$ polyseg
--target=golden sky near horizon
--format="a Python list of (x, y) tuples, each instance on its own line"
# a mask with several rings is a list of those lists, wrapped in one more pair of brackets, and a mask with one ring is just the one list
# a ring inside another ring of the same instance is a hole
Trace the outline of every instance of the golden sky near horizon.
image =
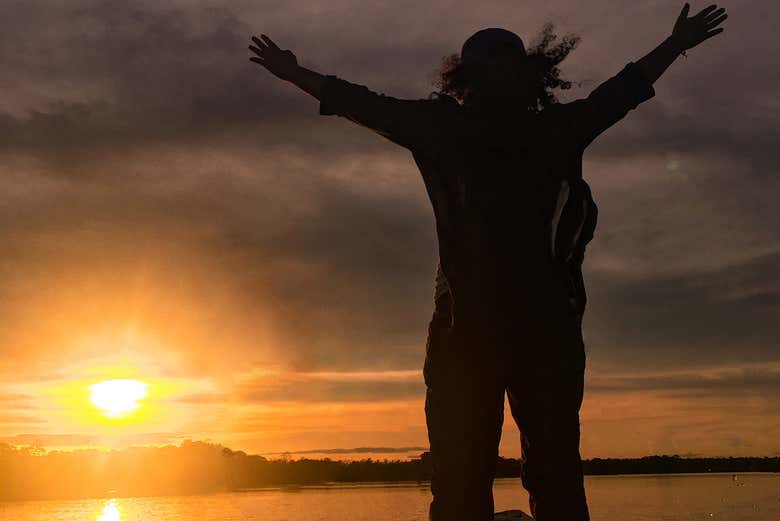
[[(666, 37), (680, 6), (675, 2), (637, 2), (617, 7), (607, 2), (507, 2), (435, 2), (422, 14), (413, 2), (369, 3), (346, 0), (273, 3), (178, 0), (165, 2), (76, 0), (69, 3), (35, 0), (9, 3), (0, 22), (0, 299), (0, 443), (58, 448), (117, 447), (208, 439), (247, 452), (313, 454), (346, 457), (416, 455), (427, 447), (421, 371), (436, 257), (433, 218), (420, 177), (408, 153), (347, 121), (318, 116), (316, 103), (248, 62), (248, 36), (263, 31), (294, 51), (304, 65), (401, 97), (425, 97), (432, 90), (430, 73), (476, 29), (500, 24), (529, 40), (550, 19), (561, 33), (577, 32), (583, 40), (564, 65), (565, 74), (584, 83), (563, 98), (580, 97)], [(766, 66), (777, 54), (765, 48), (780, 9), (766, 2), (734, 1), (726, 33), (680, 59), (656, 85), (656, 96), (599, 139), (586, 154), (584, 170), (600, 208), (599, 225), (585, 265), (590, 300), (585, 326), (588, 369), (582, 417), (582, 456), (624, 457), (658, 453), (688, 455), (778, 455), (780, 423), (780, 297), (777, 150), (780, 68)], [(519, 436), (510, 419), (505, 426), (501, 454), (519, 456)]]

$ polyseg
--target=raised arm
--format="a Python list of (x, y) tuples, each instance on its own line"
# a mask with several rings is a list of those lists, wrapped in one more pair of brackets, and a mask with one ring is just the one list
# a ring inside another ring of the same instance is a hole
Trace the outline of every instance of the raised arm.
[(368, 128), (398, 144), (410, 148), (422, 145), (438, 137), (445, 128), (447, 115), (453, 113), (451, 105), (442, 100), (403, 100), (373, 92), (365, 86), (352, 83), (332, 75), (324, 75), (300, 66), (292, 51), (280, 49), (266, 34), (260, 38), (252, 37), (254, 44), (248, 47), (255, 55), (250, 60), (263, 66), (276, 76), (294, 84), (320, 101), (319, 113), (323, 115), (339, 115)]
[(256, 56), (251, 57), (250, 61), (260, 64), (273, 74), (281, 79), (292, 83), (319, 100), (321, 96), (322, 86), (326, 77), (321, 74), (300, 66), (294, 53), (289, 50), (282, 50), (267, 36), (263, 34), (260, 39), (253, 35), (252, 40), (255, 44), (248, 47)]
[(685, 3), (676, 21), (671, 35), (652, 51), (636, 62), (643, 75), (649, 82), (654, 83), (679, 55), (723, 31), (723, 27), (717, 27), (729, 17), (725, 12), (725, 8), (719, 8), (714, 4), (707, 7), (694, 16), (689, 18), (688, 16), (690, 5)]
[(586, 147), (602, 132), (626, 116), (628, 112), (655, 95), (653, 84), (675, 60), (682, 53), (723, 31), (719, 26), (727, 17), (725, 9), (712, 5), (704, 9), (696, 15), (688, 18), (689, 6), (686, 2), (678, 17), (671, 35), (649, 53), (635, 62), (629, 62), (617, 75), (598, 86), (588, 97), (568, 103), (561, 114), (569, 121), (564, 127), (569, 128), (571, 136), (580, 147)]

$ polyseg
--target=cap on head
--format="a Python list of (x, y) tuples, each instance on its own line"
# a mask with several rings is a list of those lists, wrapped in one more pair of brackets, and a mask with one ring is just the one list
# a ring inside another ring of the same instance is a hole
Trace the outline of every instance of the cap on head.
[(517, 52), (522, 56), (526, 56), (526, 51), (522, 39), (516, 34), (505, 29), (497, 28), (486, 28), (475, 33), (464, 42), (461, 52), (461, 59), (465, 62), (475, 62), (482, 61), (491, 57), (500, 52)]

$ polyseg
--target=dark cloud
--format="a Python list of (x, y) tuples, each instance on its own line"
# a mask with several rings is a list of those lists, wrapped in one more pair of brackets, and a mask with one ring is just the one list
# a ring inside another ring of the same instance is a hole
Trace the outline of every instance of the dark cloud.
[(135, 6), (128, 2), (111, 2), (88, 7), (69, 6), (60, 9), (60, 15), (69, 20), (69, 28), (56, 43), (32, 60), (46, 56), (46, 64), (39, 64), (42, 81), (54, 74), (57, 80), (78, 85), (100, 86), (89, 99), (72, 99), (68, 92), (42, 100), (19, 116), (5, 115), (0, 122), (3, 148), (59, 159), (61, 155), (74, 154), (88, 158), (101, 149), (124, 149), (165, 141), (190, 140), (218, 134), (229, 127), (286, 118), (291, 92), (278, 89), (261, 89), (259, 77), (237, 54), (245, 47), (247, 28), (226, 10), (187, 11), (179, 9), (157, 10)]
[(778, 356), (777, 340), (780, 336), (776, 319), (780, 310), (778, 303), (780, 288), (776, 267), (780, 261), (780, 254), (772, 253), (751, 258), (741, 263), (717, 269), (707, 269), (679, 274), (622, 280), (613, 274), (600, 272), (594, 275), (593, 286), (603, 281), (604, 285), (595, 291), (592, 301), (599, 315), (588, 320), (599, 320), (598, 328), (589, 328), (591, 346), (616, 363), (633, 367), (670, 367), (776, 361)]
[(657, 375), (649, 376), (597, 377), (588, 382), (588, 390), (595, 392), (656, 391), (668, 392), (683, 396), (702, 395), (714, 396), (759, 395), (766, 397), (780, 394), (780, 371), (771, 369), (753, 368), (745, 368), (736, 370), (725, 370), (717, 371), (712, 374), (692, 373)]
[[(66, 168), (69, 162), (83, 163), (107, 148), (113, 152), (170, 141), (184, 148), (194, 142), (212, 140), (229, 133), (252, 137), (257, 146), (319, 147), (321, 154), (338, 151), (339, 139), (300, 131), (318, 120), (315, 100), (306, 100), (296, 88), (271, 79), (267, 73), (248, 61), (247, 47), (252, 30), (246, 21), (228, 7), (199, 8), (117, 0), (69, 3), (55, 7), (41, 1), (16, 5), (0, 44), (3, 57), (17, 66), (7, 73), (20, 84), (40, 85), (44, 94), (33, 96), (21, 90), (5, 104), (17, 102), (12, 113), (0, 114), (0, 148), (10, 151), (28, 153), (54, 161), (51, 174), (75, 176), (86, 170), (77, 166)], [(31, 45), (23, 34), (39, 23), (41, 11), (54, 28), (51, 34)], [(300, 46), (317, 51), (319, 33)], [(347, 52), (343, 58), (347, 69), (359, 67)], [(363, 146), (378, 142), (355, 132)], [(380, 60), (363, 63), (375, 73)], [(388, 48), (378, 48), (379, 55), (392, 51)], [(414, 56), (410, 46), (406, 56)], [(366, 56), (362, 51), (353, 56)]]

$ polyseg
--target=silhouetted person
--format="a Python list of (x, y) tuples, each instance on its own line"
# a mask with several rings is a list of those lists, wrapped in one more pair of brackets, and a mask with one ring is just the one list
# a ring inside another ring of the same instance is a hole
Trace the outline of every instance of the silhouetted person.
[(726, 10), (711, 6), (688, 18), (689, 4), (685, 4), (670, 36), (654, 50), (597, 87), (587, 98), (559, 104), (549, 89), (571, 86), (559, 78), (558, 65), (578, 41), (567, 37), (557, 45), (550, 25), (532, 52), (527, 52), (521, 38), (509, 31), (492, 28), (477, 32), (464, 43), (460, 55), (448, 58), (441, 79), (442, 92), (430, 99), (402, 100), (380, 94), (331, 75), (325, 76), (299, 66), (293, 53), (279, 48), (269, 37), (253, 38), (254, 61), (320, 100), (319, 114), (343, 116), (410, 150), (420, 170), (435, 214), (440, 258), (433, 317), (430, 323), (424, 372), (427, 387), (426, 413), (433, 464), (431, 521), (487, 521), (493, 519), (492, 485), (503, 418), (504, 392), (508, 394), (512, 414), (522, 433), (523, 484), (529, 493), (532, 512), (538, 521), (580, 521), (588, 519), (579, 447), (579, 409), (582, 401), (585, 358), (581, 327), (586, 298), (580, 265), (596, 225), (596, 207), (582, 173), (582, 154), (593, 139), (655, 93), (652, 85), (680, 54), (720, 32)]

